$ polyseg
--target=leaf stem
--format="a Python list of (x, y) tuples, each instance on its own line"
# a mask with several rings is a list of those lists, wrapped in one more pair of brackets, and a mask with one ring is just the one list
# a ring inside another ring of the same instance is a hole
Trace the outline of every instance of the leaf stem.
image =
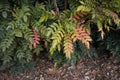
[(59, 18), (59, 10), (56, 0), (53, 0), (53, 2), (56, 12), (56, 14)]

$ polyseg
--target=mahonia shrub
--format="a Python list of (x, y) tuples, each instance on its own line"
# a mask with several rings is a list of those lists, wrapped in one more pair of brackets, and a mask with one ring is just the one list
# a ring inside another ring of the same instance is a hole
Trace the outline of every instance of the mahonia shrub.
[[(36, 55), (40, 53), (40, 51), (44, 50), (45, 34), (44, 35), (45, 29), (45, 28), (42, 22), (47, 20), (49, 16), (50, 19), (49, 12), (48, 13), (45, 9), (45, 6), (42, 4), (36, 2), (35, 5), (30, 5), (29, 3), (21, 2), (21, 5), (13, 7), (15, 6), (13, 5), (18, 5), (16, 4), (20, 2), (18, 1), (17, 3), (17, 1), (11, 6), (9, 5), (13, 2), (6, 1), (9, 3), (3, 4), (1, 9), (6, 10), (6, 6), (9, 10), (10, 8), (9, 12), (3, 12), (6, 13), (2, 15), (1, 18), (2, 21), (0, 23), (1, 24), (0, 29), (0, 54), (0, 62), (1, 60), (0, 70), (10, 69), (13, 72), (20, 72), (24, 70), (25, 69), (30, 69), (34, 67), (33, 64), (34, 64), (33, 59), (33, 54), (35, 53)], [(12, 14), (9, 16), (11, 16), (9, 19), (8, 13)], [(48, 17), (43, 18), (46, 14)], [(3, 3), (5, 2), (0, 2)], [(5, 20), (6, 18), (6, 22)]]
[[(120, 1), (112, 1), (110, 2), (106, 0), (105, 1), (89, 0), (70, 0), (72, 1), (68, 1), (70, 7), (69, 7), (70, 9), (61, 13), (60, 17), (60, 21), (56, 24), (54, 23), (52, 26), (53, 32), (51, 32), (52, 36), (52, 43), (50, 49), (50, 53), (53, 54), (56, 50), (57, 48), (57, 51), (61, 52), (62, 49), (64, 55), (64, 52), (69, 61), (75, 58), (71, 58), (73, 54), (74, 55), (75, 55), (74, 52), (76, 52), (77, 49), (73, 46), (76, 46), (73, 44), (77, 41), (79, 41), (83, 43), (86, 47), (83, 48), (87, 48), (84, 53), (85, 55), (89, 50), (88, 56), (90, 56), (91, 48), (90, 43), (92, 46), (94, 42), (95, 48), (99, 49), (102, 48), (101, 51), (104, 50), (108, 50), (109, 53), (109, 51), (110, 50), (106, 49), (107, 45), (106, 42), (107, 44), (105, 37), (105, 33), (107, 33), (111, 30), (115, 30), (117, 28), (113, 27), (115, 26), (118, 28), (119, 28), (120, 20), (118, 15), (119, 13), (119, 7)], [(94, 54), (94, 49), (93, 52), (91, 56), (93, 55), (97, 56), (97, 54)], [(76, 54), (80, 55), (83, 53), (79, 52)], [(92, 38), (97, 40), (98, 41), (94, 40), (92, 42)], [(91, 29), (95, 29), (95, 33), (94, 35), (94, 31)], [(94, 38), (96, 34), (97, 34), (96, 38)], [(116, 6), (113, 5), (116, 4)], [(96, 48), (99, 47), (101, 48)], [(58, 25), (59, 23), (60, 25)], [(53, 27), (54, 25), (54, 29)], [(59, 28), (57, 27), (59, 26)], [(91, 35), (92, 37), (91, 39)], [(79, 49), (81, 49), (80, 47)], [(103, 55), (102, 53), (101, 55)], [(102, 47), (103, 46), (105, 47)]]
[(118, 28), (117, 30), (111, 31), (110, 34), (109, 32), (107, 37), (106, 40), (106, 45), (107, 45), (106, 49), (110, 51), (111, 51), (112, 55), (119, 61), (120, 61), (120, 35), (119, 37), (120, 33)]
[[(120, 23), (119, 15), (118, 15), (120, 11), (120, 0), (110, 0), (112, 1), (104, 0), (105, 1), (99, 0), (45, 0), (47, 1), (41, 0), (30, 0), (32, 1), (27, 0), (21, 1), (10, 0), (6, 0), (4, 1), (0, 1), (0, 21), (1, 19), (0, 26), (0, 70), (7, 69), (7, 68), (12, 70), (10, 71), (15, 71), (19, 70), (21, 71), (31, 66), (33, 68), (32, 64), (34, 64), (33, 59), (33, 55), (40, 55), (41, 51), (46, 51), (49, 55), (48, 57), (54, 61), (55, 65), (54, 64), (55, 67), (60, 64), (64, 63), (68, 63), (72, 65), (74, 65), (75, 64), (77, 60), (84, 58), (86, 56), (92, 57), (97, 55), (95, 50), (94, 45), (99, 47), (100, 43), (105, 43), (106, 46), (105, 49), (110, 50), (114, 55), (115, 56), (120, 56), (119, 51), (119, 44), (119, 40), (108, 35), (111, 30), (115, 31), (120, 28), (119, 27)], [(99, 40), (103, 42), (100, 42), (95, 39), (101, 39)], [(15, 68), (10, 68), (14, 66), (18, 66)], [(117, 35), (115, 34), (111, 34), (110, 32), (110, 35)], [(111, 38), (113, 42), (110, 42)]]

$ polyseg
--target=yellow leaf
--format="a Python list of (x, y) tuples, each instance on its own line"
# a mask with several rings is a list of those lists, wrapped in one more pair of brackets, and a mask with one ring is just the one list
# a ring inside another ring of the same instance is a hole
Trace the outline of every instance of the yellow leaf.
[(87, 6), (80, 5), (79, 7), (78, 5), (77, 11), (86, 12), (90, 12), (91, 10), (91, 8)]
[(105, 24), (104, 26), (106, 30), (107, 29), (109, 31), (110, 31), (110, 27), (109, 26)]

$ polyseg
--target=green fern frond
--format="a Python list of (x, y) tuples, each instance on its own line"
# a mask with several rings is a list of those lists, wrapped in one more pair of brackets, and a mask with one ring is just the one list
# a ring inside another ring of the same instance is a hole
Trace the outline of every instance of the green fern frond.
[(39, 29), (39, 32), (42, 39), (43, 37), (43, 39), (47, 37), (46, 33), (47, 31), (47, 27), (42, 25), (41, 25)]
[(24, 36), (25, 39), (31, 42), (34, 35), (33, 36), (33, 31), (30, 29), (28, 29), (23, 32)]
[(52, 39), (53, 40), (51, 45), (50, 52), (52, 55), (53, 53), (56, 49), (56, 46), (60, 52), (60, 50), (59, 47), (60, 49), (59, 45), (60, 46), (65, 33), (65, 31), (61, 28), (59, 29), (53, 34)]
[(23, 37), (23, 35), (22, 30), (16, 29), (14, 29), (12, 33), (14, 35), (17, 37)]
[(54, 34), (54, 32), (58, 30), (59, 26), (57, 23), (54, 23), (50, 25), (51, 26), (47, 28), (47, 35), (46, 33), (47, 37), (49, 37)]
[(71, 12), (72, 11), (77, 9), (77, 5), (78, 7), (80, 5), (78, 0), (68, 0), (68, 1), (70, 8)]
[(4, 52), (11, 47), (14, 41), (14, 36), (7, 35), (5, 38), (6, 39), (3, 39), (0, 45), (0, 47), (2, 50)]
[(19, 61), (23, 59), (27, 59), (25, 60), (28, 61), (28, 62), (32, 60), (32, 54), (30, 50), (28, 45), (29, 45), (26, 40), (24, 40), (19, 43), (22, 43), (18, 45), (20, 46), (16, 47), (17, 51), (15, 52), (16, 56)]
[(31, 15), (30, 12), (30, 8), (27, 6), (22, 6), (22, 8), (20, 10), (18, 7), (13, 9), (12, 13), (13, 17), (15, 17), (17, 19), (23, 19), (24, 22), (27, 22), (28, 19), (26, 18)]

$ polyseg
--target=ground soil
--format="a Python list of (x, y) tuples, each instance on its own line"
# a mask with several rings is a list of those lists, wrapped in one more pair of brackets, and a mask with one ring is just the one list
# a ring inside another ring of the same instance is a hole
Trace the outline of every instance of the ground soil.
[(114, 58), (110, 57), (111, 58), (106, 58), (96, 59), (92, 60), (88, 58), (86, 58), (83, 60), (79, 60), (76, 65), (76, 66), (72, 67), (74, 66), (70, 66), (66, 64), (64, 64), (64, 65), (57, 68), (54, 68), (53, 63), (47, 59), (38, 59), (36, 63), (36, 67), (35, 69), (30, 71), (30, 70), (24, 72), (17, 75), (10, 74), (6, 72), (0, 72), (0, 80), (120, 80), (120, 63), (117, 62)]

